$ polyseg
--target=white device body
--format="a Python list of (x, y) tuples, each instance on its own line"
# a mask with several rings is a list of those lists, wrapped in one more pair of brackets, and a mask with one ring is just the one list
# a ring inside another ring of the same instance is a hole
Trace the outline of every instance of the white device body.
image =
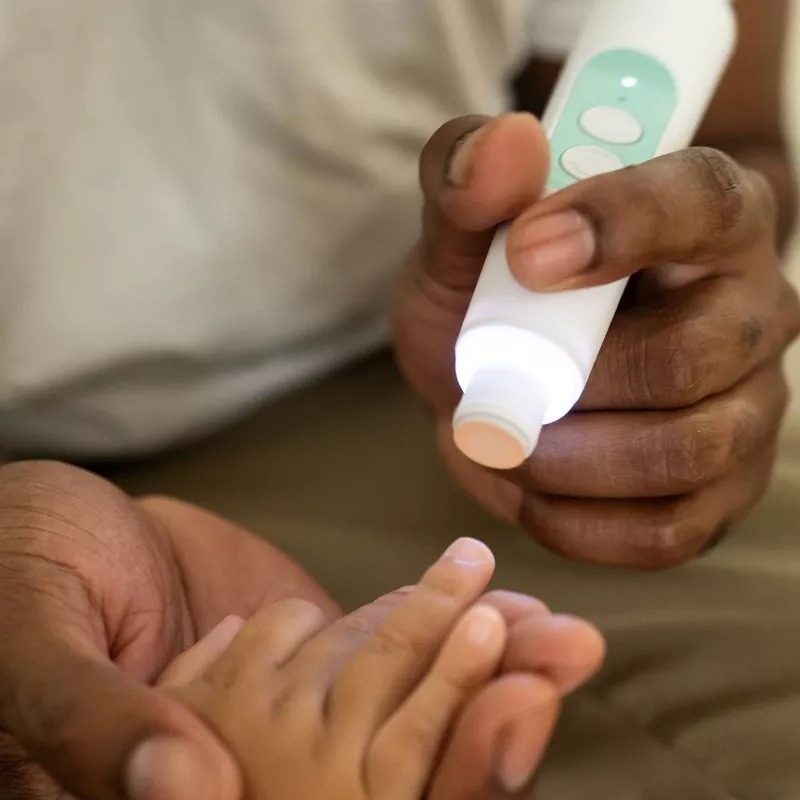
[[(523, 288), (511, 274), (506, 258), (506, 228), (499, 230), (489, 253), (456, 346), (456, 372), (464, 397), (454, 417), (454, 427), (472, 420), (499, 427), (518, 441), (526, 458), (534, 451), (542, 426), (564, 417), (579, 400), (618, 306), (627, 280), (596, 288), (540, 294)], [(563, 71), (542, 122), (550, 138), (561, 120), (575, 83), (590, 60), (607, 51), (634, 50), (656, 59), (671, 73), (677, 92), (677, 104), (653, 157), (689, 147), (708, 108), (735, 47), (736, 21), (729, 0), (596, 0), (584, 30)], [(562, 154), (552, 152), (554, 161)]]

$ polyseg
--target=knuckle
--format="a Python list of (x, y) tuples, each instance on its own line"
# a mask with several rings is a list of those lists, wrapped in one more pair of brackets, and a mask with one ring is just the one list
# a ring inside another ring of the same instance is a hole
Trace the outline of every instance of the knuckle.
[(380, 655), (389, 659), (402, 658), (410, 653), (416, 652), (421, 648), (420, 637), (408, 629), (392, 623), (388, 623), (383, 625), (376, 631), (370, 646)]
[(759, 448), (770, 438), (777, 436), (781, 422), (789, 402), (789, 387), (782, 372), (779, 368), (774, 371), (774, 379), (768, 378), (766, 382), (759, 378), (757, 382), (757, 386), (768, 386), (769, 398), (764, 400), (761, 395), (736, 394), (728, 398), (724, 409), (719, 415), (721, 424), (727, 426), (730, 440), (729, 461), (743, 461)]
[(206, 696), (211, 697), (228, 699), (242, 684), (241, 677), (241, 671), (228, 662), (218, 662), (197, 679), (194, 685), (183, 690), (191, 694), (195, 694), (206, 699)]
[(417, 587), (403, 587), (380, 597), (354, 614), (350, 614), (341, 620), (341, 625), (345, 628), (348, 638), (363, 640), (373, 636), (379, 630), (393, 611), (414, 591)]
[(405, 771), (410, 763), (418, 762), (420, 758), (426, 757), (441, 739), (442, 723), (431, 711), (416, 707), (413, 713), (405, 714), (401, 725), (397, 727), (390, 739), (373, 747), (370, 756), (370, 770), (374, 775), (395, 776)]
[(644, 571), (659, 571), (682, 565), (697, 557), (714, 532), (705, 528), (704, 523), (696, 514), (692, 494), (647, 503), (646, 509), (635, 503), (630, 504), (631, 514), (626, 514), (622, 503), (616, 515), (587, 513), (579, 508), (576, 515), (561, 507), (561, 513), (546, 508), (550, 503), (530, 502), (520, 520), (526, 531), (544, 546), (565, 558)]
[[(600, 387), (600, 394), (607, 393), (628, 405), (635, 405), (639, 403), (649, 406), (657, 406), (656, 398), (665, 395), (668, 370), (663, 357), (663, 349), (653, 348), (647, 336), (633, 335), (615, 320), (605, 341), (591, 375), (587, 391)], [(661, 361), (660, 367), (653, 362), (654, 358)]]
[[(630, 166), (616, 173), (588, 180), (583, 186), (581, 199), (573, 205), (590, 223), (596, 234), (598, 250), (597, 263), (633, 263), (639, 258), (641, 253), (650, 251), (659, 239), (659, 230), (663, 217), (662, 203), (656, 183), (652, 179), (648, 170), (639, 166)], [(636, 209), (635, 224), (631, 224), (631, 209)]]
[(749, 416), (733, 404), (726, 415), (694, 410), (682, 416), (676, 425), (665, 427), (661, 432), (664, 480), (671, 493), (681, 494), (699, 489), (724, 473), (732, 460), (741, 431), (749, 421)]
[(706, 530), (686, 509), (687, 500), (683, 498), (673, 502), (672, 513), (667, 513), (643, 531), (636, 543), (636, 556), (632, 566), (643, 571), (660, 571), (680, 566), (693, 560), (700, 552), (704, 545), (713, 534), (713, 530)]
[(645, 393), (655, 408), (676, 408), (691, 405), (703, 397), (703, 388), (707, 381), (709, 373), (709, 366), (703, 350), (697, 351), (690, 345), (700, 337), (701, 341), (708, 338), (704, 324), (693, 321), (688, 321), (673, 326), (661, 335), (642, 340), (642, 355)]
[(681, 346), (671, 350), (669, 354), (669, 379), (665, 404), (677, 407), (688, 405), (697, 401), (703, 396), (703, 387), (706, 375), (705, 367), (699, 360), (691, 357)]
[(723, 237), (739, 226), (745, 214), (744, 179), (743, 171), (732, 157), (717, 149), (705, 147), (696, 147), (684, 151), (682, 157), (689, 172), (695, 176), (697, 185), (702, 193), (706, 206), (712, 212), (706, 217), (710, 226), (709, 234), (715, 238)]
[(574, 513), (564, 501), (546, 495), (536, 494), (528, 494), (521, 505), (518, 522), (522, 529), (534, 540), (555, 554), (570, 560), (606, 563), (615, 563), (617, 559), (614, 553), (616, 545), (608, 542), (602, 521), (589, 519), (584, 515)]
[(375, 608), (375, 604), (358, 613), (349, 615), (343, 619), (341, 623), (345, 631), (347, 637), (356, 640), (361, 641), (373, 636), (380, 627), (383, 617), (379, 609)]
[(302, 712), (305, 707), (307, 686), (297, 679), (288, 679), (272, 687), (269, 707), (271, 716), (280, 726), (286, 735), (285, 744), (288, 744), (292, 737), (291, 734), (307, 720)]

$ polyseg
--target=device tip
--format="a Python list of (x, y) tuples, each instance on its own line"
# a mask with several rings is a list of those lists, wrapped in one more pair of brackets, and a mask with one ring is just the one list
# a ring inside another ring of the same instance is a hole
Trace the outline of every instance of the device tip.
[(524, 443), (509, 431), (487, 422), (468, 420), (454, 426), (454, 441), (459, 450), (474, 462), (491, 469), (508, 470), (521, 466), (528, 456)]

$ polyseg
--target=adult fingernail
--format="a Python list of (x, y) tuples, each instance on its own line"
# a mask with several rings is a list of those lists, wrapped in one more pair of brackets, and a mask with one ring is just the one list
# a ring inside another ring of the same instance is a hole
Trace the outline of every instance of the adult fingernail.
[(590, 267), (596, 256), (597, 244), (594, 231), (588, 220), (581, 214), (575, 211), (567, 211), (530, 220), (516, 235), (514, 246), (515, 254), (527, 285), (540, 290), (553, 290), (564, 287)]
[(467, 188), (474, 171), (474, 162), (476, 150), (488, 133), (488, 124), (479, 128), (462, 135), (454, 144), (451, 150), (446, 169), (446, 180), (453, 186), (457, 188)]
[(214, 776), (208, 774), (205, 761), (195, 747), (188, 742), (175, 738), (162, 737), (147, 740), (136, 749), (128, 762), (125, 778), (126, 795), (131, 800), (183, 800), (187, 798), (214, 798), (217, 793), (214, 786)]
[(497, 780), (508, 793), (515, 795), (527, 787), (532, 781), (539, 763), (539, 752), (532, 752), (527, 742), (512, 728), (507, 734), (500, 749), (496, 773)]
[(541, 600), (532, 596), (507, 590), (495, 590), (491, 592), (491, 597), (501, 602), (505, 606), (513, 606), (517, 612), (522, 612), (526, 615), (534, 613), (537, 615), (544, 615), (549, 614), (548, 606)]
[(474, 566), (486, 564), (492, 560), (492, 554), (488, 547), (482, 543), (474, 539), (466, 538), (461, 538), (452, 544), (447, 550), (444, 555), (445, 558), (465, 566)]

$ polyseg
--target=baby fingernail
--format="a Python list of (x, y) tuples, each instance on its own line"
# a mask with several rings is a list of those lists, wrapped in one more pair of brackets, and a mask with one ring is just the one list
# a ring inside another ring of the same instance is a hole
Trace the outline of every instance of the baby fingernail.
[(135, 750), (128, 763), (126, 774), (126, 783), (127, 795), (132, 800), (150, 800), (155, 797), (170, 800), (186, 796), (199, 797), (215, 796), (212, 791), (213, 781), (209, 781), (208, 771), (201, 755), (191, 743), (175, 738), (156, 738), (144, 742)]
[(467, 612), (465, 623), (465, 635), (474, 646), (483, 647), (494, 641), (498, 631), (502, 631), (504, 623), (503, 618), (497, 610), (487, 605), (477, 605)]
[(523, 612), (526, 616), (534, 612), (542, 613), (542, 615), (550, 613), (547, 605), (541, 600), (532, 596), (516, 592), (505, 590), (496, 590), (492, 592), (492, 596), (495, 597), (506, 606), (513, 606), (517, 613)]
[(522, 271), (526, 278), (526, 285), (543, 290), (557, 288), (575, 278), (590, 267), (596, 255), (597, 245), (594, 231), (588, 220), (581, 214), (575, 211), (568, 211), (533, 219), (517, 234), (515, 242), (515, 253)]
[(492, 560), (492, 554), (488, 547), (482, 543), (474, 539), (468, 538), (461, 538), (452, 544), (445, 553), (444, 557), (457, 563), (467, 566), (472, 566), (484, 564)]
[(501, 751), (497, 771), (497, 779), (503, 788), (511, 794), (516, 794), (522, 791), (532, 781), (539, 762), (538, 754), (531, 754), (528, 747), (520, 747), (517, 738), (512, 735), (507, 736)]

